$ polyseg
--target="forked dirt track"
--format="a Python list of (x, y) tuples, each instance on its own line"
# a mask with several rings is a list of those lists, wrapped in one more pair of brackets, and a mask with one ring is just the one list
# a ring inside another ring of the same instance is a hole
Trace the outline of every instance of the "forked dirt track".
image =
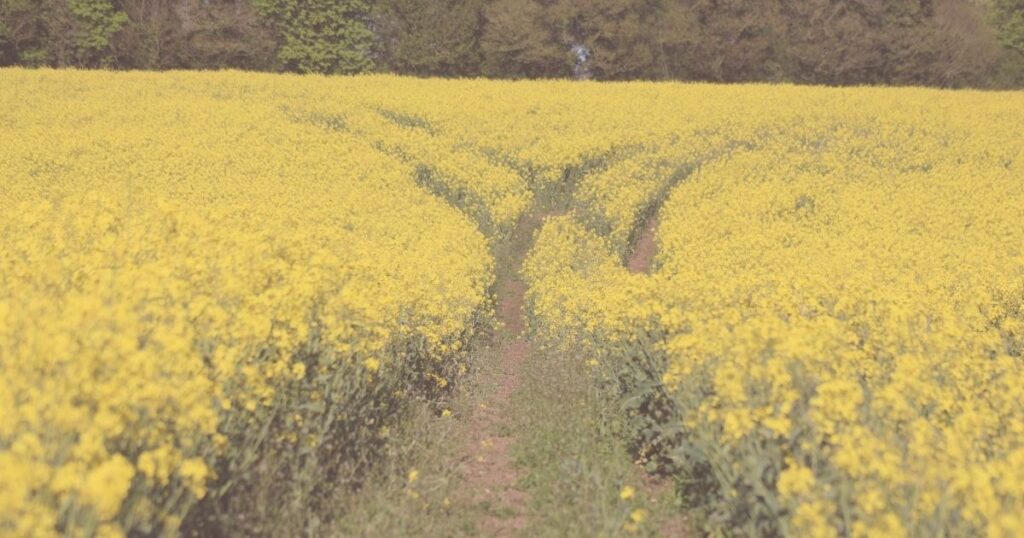
[[(506, 253), (497, 261), (505, 266), (499, 268), (496, 285), (496, 312), (500, 325), (478, 363), (471, 388), (472, 408), (468, 410), (464, 438), (458, 456), (466, 499), (482, 517), (475, 530), (482, 536), (508, 537), (522, 535), (527, 527), (527, 494), (518, 485), (523, 471), (517, 467), (512, 451), (515, 444), (512, 400), (523, 381), (523, 364), (532, 351), (526, 332), (524, 305), (526, 285), (520, 274), (522, 264), (534, 241), (534, 237), (546, 218), (558, 214), (532, 212), (522, 218), (512, 235)], [(632, 273), (649, 273), (656, 251), (657, 217), (653, 215), (642, 223), (626, 265)], [(687, 536), (686, 519), (682, 517), (662, 524), (659, 534), (665, 536)], [(646, 478), (647, 489), (654, 495), (673, 496), (672, 486), (662, 481)]]
[[(521, 266), (532, 245), (532, 237), (549, 215), (531, 214), (524, 218), (515, 231), (505, 261), (506, 267), (499, 271), (496, 292), (497, 299), (496, 312), (500, 324), (493, 337), (489, 351), (478, 366), (471, 389), (473, 406), (466, 418), (465, 438), (458, 459), (464, 483), (466, 499), (482, 516), (477, 529), (481, 536), (503, 537), (521, 535), (526, 530), (528, 494), (518, 486), (523, 471), (517, 468), (512, 450), (516, 442), (513, 429), (513, 398), (523, 381), (523, 363), (532, 351), (526, 332), (524, 301), (527, 286), (520, 275)], [(653, 216), (643, 223), (626, 265), (631, 272), (640, 273), (649, 272), (656, 252), (655, 237), (658, 220)], [(684, 517), (659, 529), (664, 536), (685, 536), (687, 527)], [(646, 481), (650, 488), (671, 488), (669, 484), (651, 478)]]

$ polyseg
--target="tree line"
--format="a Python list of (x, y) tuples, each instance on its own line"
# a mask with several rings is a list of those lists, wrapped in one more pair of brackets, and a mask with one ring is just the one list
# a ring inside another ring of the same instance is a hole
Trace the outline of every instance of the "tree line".
[(950, 87), (1024, 87), (1024, 0), (0, 0), (0, 65), (130, 69), (238, 69), (316, 73), (391, 72), (422, 76), (479, 76), (505, 78), (591, 78), (606, 80), (782, 81), (823, 84), (908, 84)]

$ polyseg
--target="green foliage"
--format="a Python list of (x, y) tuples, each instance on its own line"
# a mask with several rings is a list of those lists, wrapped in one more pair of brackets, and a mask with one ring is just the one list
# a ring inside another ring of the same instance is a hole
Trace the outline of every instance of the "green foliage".
[(486, 11), (486, 25), (482, 42), (485, 74), (492, 76), (531, 77), (567, 77), (573, 74), (573, 68), (578, 60), (572, 52), (573, 47), (583, 47), (590, 55), (584, 67), (587, 73), (604, 80), (671, 78), (665, 59), (666, 35), (678, 29), (665, 24), (666, 9), (659, 3), (646, 0), (559, 0), (551, 3), (534, 0), (497, 0)]
[(488, 8), (482, 44), (484, 74), (495, 76), (568, 77), (576, 60), (570, 53), (573, 46), (583, 46), (591, 55), (584, 69), (598, 79), (672, 79), (722, 81), (790, 81), (833, 84), (891, 83), (954, 86), (984, 84), (994, 62), (994, 41), (980, 6), (966, 0), (896, 0), (889, 2), (836, 2), (832, 0), (783, 1), (779, 0), (682, 0), (668, 3), (648, 0), (498, 0)]
[(1024, 86), (1024, 0), (992, 0), (989, 5), (989, 16), (992, 27), (1001, 48), (1000, 54), (992, 76), (992, 84), (997, 87), (1019, 87)]
[(78, 61), (87, 64), (104, 61), (109, 55), (109, 48), (112, 36), (118, 32), (128, 21), (127, 16), (122, 12), (116, 10), (109, 0), (67, 0), (67, 6), (74, 19), (74, 38), (75, 56)]
[(788, 66), (788, 78), (801, 82), (836, 84), (892, 84), (958, 86), (982, 83), (990, 70), (995, 56), (994, 38), (987, 29), (983, 10), (975, 4), (961, 0), (937, 0), (925, 2), (906, 0), (878, 3), (862, 3), (837, 4), (829, 0), (808, 0), (788, 7), (781, 13), (789, 28), (783, 63)]
[[(321, 518), (336, 513), (340, 508), (332, 504), (335, 495), (353, 495), (375, 477), (381, 466), (395, 463), (385, 457), (394, 457), (401, 447), (395, 447), (389, 431), (409, 426), (411, 414), (431, 411), (436, 417), (462, 373), (462, 365), (453, 357), (440, 357), (430, 351), (424, 338), (396, 339), (383, 353), (385, 366), (369, 377), (360, 360), (335, 355), (315, 337), (291, 358), (304, 366), (305, 373), (275, 389), (273, 404), (248, 413), (225, 413), (220, 429), (231, 447), (230, 454), (218, 461), (218, 480), (194, 510), (189, 511), (184, 521), (185, 536), (255, 536), (320, 535)], [(477, 332), (487, 330), (485, 313), (480, 312), (479, 322), (468, 327), (463, 334), (472, 343)], [(445, 386), (438, 386), (437, 379), (447, 380)]]
[(29, 0), (0, 0), (0, 66), (17, 64), (28, 65), (38, 65), (42, 63), (39, 58), (41, 49), (41, 32), (39, 27), (41, 19), (35, 8), (35, 4)]
[[(653, 487), (647, 473), (630, 458), (630, 426), (619, 404), (618, 392), (610, 371), (602, 367), (592, 367), (590, 372), (581, 372), (582, 359), (574, 355), (535, 353), (526, 358), (522, 368), (523, 386), (517, 390), (512, 406), (516, 418), (513, 425), (518, 441), (514, 447), (516, 462), (525, 473), (521, 483), (528, 500), (525, 536), (691, 536), (696, 530), (680, 518), (676, 495), (667, 481), (662, 488)], [(652, 519), (641, 526), (630, 527), (630, 513), (637, 508), (645, 509)], [(621, 496), (624, 486), (630, 486), (636, 494)]]
[(781, 12), (781, 3), (776, 0), (689, 0), (669, 5), (659, 17), (661, 38), (668, 68), (673, 77), (701, 80), (728, 82), (755, 80), (785, 80), (783, 48), (787, 20)]
[(567, 77), (571, 73), (572, 61), (569, 49), (558, 39), (557, 22), (548, 18), (548, 9), (543, 5), (532, 0), (497, 0), (489, 6), (485, 13), (486, 26), (481, 41), (481, 51), (484, 58), (482, 66), (483, 75), (516, 78), (526, 77)]
[(551, 18), (558, 22), (559, 33), (566, 48), (578, 43), (587, 48), (592, 54), (590, 70), (596, 78), (612, 80), (621, 79), (634, 79), (667, 78), (669, 74), (665, 71), (659, 40), (661, 29), (657, 23), (664, 9), (658, 9), (658, 3), (646, 0), (564, 0), (552, 5), (550, 12)]
[[(800, 0), (91, 0), (0, 0), (0, 64), (130, 68), (135, 69), (224, 68), (342, 74), (379, 70), (421, 76), (483, 76), (509, 78), (565, 78), (691, 80), (722, 82), (767, 81), (841, 85), (862, 84), (998, 87), (1024, 86), (1024, 0)], [(574, 50), (589, 54), (582, 63)]]
[(1024, 55), (1024, 0), (993, 0), (992, 5), (992, 15), (1000, 45)]
[(111, 65), (114, 61), (112, 39), (128, 22), (128, 17), (109, 0), (44, 0), (37, 2), (21, 0), (0, 0), (0, 64), (17, 63), (36, 66), (40, 65), (90, 67), (102, 67)]
[[(7, 17), (2, 16), (4, 12), (0, 11), (0, 65), (9, 65), (16, 60), (16, 55), (13, 50), (13, 32), (8, 23)], [(4, 3), (0, 2), (0, 9), (4, 9)]]
[(370, 54), (374, 39), (374, 35), (367, 25), (371, 12), (371, 3), (363, 0), (253, 0), (253, 5), (256, 10), (280, 36), (278, 59), (290, 68), (303, 73), (333, 73), (342, 74), (363, 72), (373, 68), (373, 63)]
[(1024, 53), (1019, 53), (1007, 50), (1003, 53), (998, 62), (992, 78), (992, 85), (998, 88), (1017, 88), (1024, 87)]
[(278, 70), (274, 35), (261, 21), (248, 0), (117, 0), (130, 20), (114, 39), (114, 47), (117, 53), (117, 67), (137, 69), (171, 69), (175, 68), (214, 69), (229, 68), (259, 70)]
[(460, 76), (477, 74), (480, 67), (479, 39), (482, 26), (483, 0), (380, 0), (376, 17), (379, 43), (387, 69), (406, 74)]
[(169, 2), (154, 2), (146, 0), (121, 0), (120, 4), (129, 21), (114, 39), (118, 67), (124, 67), (144, 69), (159, 69), (173, 67), (180, 62), (185, 48), (185, 38), (183, 24), (177, 12), (176, 6)]

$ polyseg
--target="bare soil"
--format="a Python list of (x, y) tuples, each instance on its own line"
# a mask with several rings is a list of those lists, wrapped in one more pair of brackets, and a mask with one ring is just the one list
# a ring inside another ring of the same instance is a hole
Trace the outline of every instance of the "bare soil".
[(533, 232), (543, 223), (544, 215), (531, 214), (524, 218), (511, 238), (507, 269), (499, 272), (496, 286), (498, 302), (496, 312), (500, 326), (491, 345), (494, 352), (490, 360), (482, 361), (474, 379), (472, 412), (467, 420), (465, 452), (462, 456), (465, 487), (472, 497), (469, 501), (485, 515), (479, 526), (480, 535), (500, 537), (517, 535), (525, 528), (527, 495), (517, 484), (521, 476), (510, 453), (514, 440), (512, 434), (511, 398), (522, 383), (522, 364), (531, 351), (525, 332), (524, 298), (527, 286), (518, 273), (532, 241)]
[(464, 459), (464, 472), (465, 486), (472, 495), (471, 502), (479, 507), (485, 516), (479, 527), (480, 534), (488, 536), (513, 536), (525, 526), (525, 507), (526, 495), (517, 485), (519, 475), (510, 452), (513, 439), (510, 435), (509, 413), (511, 396), (520, 384), (521, 364), (529, 352), (528, 344), (521, 334), (523, 326), (522, 304), (525, 287), (521, 282), (501, 282), (504, 291), (497, 310), (505, 329), (493, 360), (481, 366), (475, 381), (474, 408), (468, 422)]
[(634, 273), (645, 273), (649, 272), (658, 248), (655, 240), (658, 223), (656, 216), (652, 216), (644, 223), (633, 247), (632, 252), (627, 262), (627, 268)]

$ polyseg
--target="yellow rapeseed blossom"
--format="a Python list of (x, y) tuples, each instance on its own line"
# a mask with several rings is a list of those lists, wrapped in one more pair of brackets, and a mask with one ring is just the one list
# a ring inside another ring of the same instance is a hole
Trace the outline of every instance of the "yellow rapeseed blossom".
[(85, 475), (78, 490), (82, 502), (93, 507), (99, 519), (103, 521), (109, 521), (116, 515), (129, 490), (136, 469), (121, 455), (114, 455), (109, 459), (96, 466)]
[(813, 471), (806, 467), (798, 465), (791, 465), (781, 472), (777, 483), (777, 488), (780, 495), (784, 498), (796, 498), (811, 492), (814, 482), (814, 478)]
[[(1, 70), (0, 83), (0, 167), (4, 175), (0, 201), (0, 459), (0, 535), (112, 535), (173, 530), (198, 500), (209, 494), (221, 462), (259, 461), (245, 455), (261, 446), (255, 438), (275, 415), (291, 417), (274, 436), (288, 454), (332, 440), (310, 434), (331, 416), (322, 401), (338, 407), (363, 384), (396, 383), (411, 371), (423, 372), (422, 385), (448, 383), (441, 376), (466, 360), (466, 346), (490, 305), (488, 294), (493, 272), (488, 240), (473, 219), (416, 181), (416, 163), (389, 152), (359, 134), (333, 129), (304, 106), (344, 92), (333, 80), (222, 73), (162, 74)], [(487, 198), (488, 214), (512, 220), (526, 198), (521, 183), (509, 182), (521, 200), (505, 208), (506, 195)], [(370, 90), (346, 103), (353, 114), (372, 109)], [(445, 170), (450, 141), (419, 160), (440, 159), (434, 166)], [(378, 376), (357, 375), (362, 367)]]
[[(256, 461), (261, 426), (275, 424), (274, 442), (285, 455), (318, 448), (321, 421), (363, 412), (344, 408), (344, 395), (373, 392), (397, 400), (448, 389), (465, 366), (476, 328), (493, 317), (494, 252), (533, 208), (547, 216), (523, 269), (530, 336), (541, 349), (579, 355), (581, 367), (611, 367), (628, 399), (640, 446), (709, 469), (717, 486), (712, 520), (770, 522), (766, 531), (801, 536), (914, 534), (917, 529), (941, 529), (949, 535), (1015, 536), (1024, 526), (1024, 298), (1024, 94), (875, 88), (840, 89), (753, 85), (452, 81), (376, 76), (336, 78), (226, 73), (124, 73), (14, 70), (0, 74), (0, 370), (0, 535), (175, 533), (198, 500), (215, 495), (223, 464)], [(655, 215), (657, 252), (648, 273), (632, 273), (623, 265)], [(375, 442), (389, 430), (381, 423), (371, 433)]]
[(624, 500), (628, 500), (633, 498), (635, 494), (635, 488), (627, 485), (622, 488), (619, 495), (620, 499)]
[[(599, 359), (639, 385), (667, 391), (673, 404), (669, 416), (633, 414), (644, 441), (668, 450), (662, 456), (706, 465), (725, 487), (711, 503), (723, 518), (763, 517), (779, 531), (798, 536), (901, 535), (912, 529), (940, 529), (955, 535), (1005, 534), (1024, 523), (1024, 487), (1018, 458), (1024, 443), (1024, 339), (1024, 249), (1024, 94), (895, 89), (833, 89), (781, 87), (730, 87), (719, 96), (705, 96), (699, 87), (678, 89), (678, 115), (662, 115), (662, 126), (641, 129), (662, 135), (658, 142), (638, 133), (636, 146), (582, 178), (567, 216), (548, 218), (525, 265), (533, 333), (544, 347)], [(631, 274), (622, 264), (646, 217), (657, 213), (657, 253), (651, 274)], [(684, 99), (700, 97), (707, 111), (694, 111)]]

